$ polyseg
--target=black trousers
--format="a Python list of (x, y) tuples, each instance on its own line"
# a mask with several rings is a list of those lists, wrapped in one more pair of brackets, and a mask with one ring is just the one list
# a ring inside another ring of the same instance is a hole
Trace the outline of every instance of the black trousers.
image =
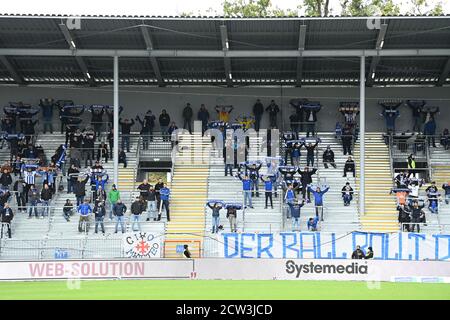
[(25, 194), (21, 193), (16, 193), (16, 197), (17, 205), (19, 210), (26, 210), (26, 203)]
[(310, 200), (310, 192), (307, 187), (308, 184), (306, 183), (302, 183), (302, 196), (304, 200), (305, 198), (306, 192), (307, 194), (307, 199)]
[(268, 205), (268, 200), (270, 200), (270, 204), (273, 209), (273, 207), (272, 192), (270, 191), (266, 191), (265, 194), (265, 205), (266, 209)]
[(158, 217), (158, 220), (162, 219), (161, 218), (161, 213), (163, 208), (165, 208), (166, 211), (167, 221), (170, 221), (170, 215), (169, 204), (169, 200), (161, 200), (160, 203), (160, 209)]
[(7, 229), (7, 233), (9, 238), (11, 238), (11, 228), (10, 223), (3, 223), (2, 221), (1, 232), (1, 238), (3, 238), (3, 231), (6, 226)]
[(351, 146), (352, 145), (348, 143), (344, 143), (346, 144), (343, 144), (343, 151), (344, 155), (348, 155), (346, 154), (352, 155)]

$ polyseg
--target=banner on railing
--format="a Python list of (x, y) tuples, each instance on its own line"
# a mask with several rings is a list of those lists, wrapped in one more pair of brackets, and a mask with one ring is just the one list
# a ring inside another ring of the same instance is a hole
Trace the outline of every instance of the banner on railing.
[(124, 256), (130, 258), (161, 258), (161, 242), (160, 238), (150, 233), (146, 232), (136, 232), (134, 233), (128, 233), (124, 234), (123, 239)]
[(450, 235), (442, 234), (398, 233), (379, 233), (355, 232), (344, 234), (317, 232), (287, 232), (285, 233), (224, 233), (219, 254), (225, 258), (286, 258), (309, 259), (350, 259), (355, 248), (359, 245), (363, 252), (367, 252), (368, 247), (372, 247), (374, 254), (374, 259), (391, 260), (435, 260), (450, 261)]

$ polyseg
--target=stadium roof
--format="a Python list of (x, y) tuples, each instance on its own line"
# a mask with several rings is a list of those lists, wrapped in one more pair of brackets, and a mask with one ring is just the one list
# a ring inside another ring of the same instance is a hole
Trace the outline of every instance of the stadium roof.
[(45, 84), (110, 85), (113, 80), (113, 56), (118, 55), (120, 59), (120, 85), (221, 85), (225, 86), (266, 85), (358, 85), (359, 80), (360, 56), (366, 56), (366, 85), (442, 85), (450, 83), (450, 16), (409, 16), (369, 18), (337, 17), (251, 18), (197, 17), (100, 16), (83, 16), (75, 18), (61, 15), (0, 15), (0, 84)]

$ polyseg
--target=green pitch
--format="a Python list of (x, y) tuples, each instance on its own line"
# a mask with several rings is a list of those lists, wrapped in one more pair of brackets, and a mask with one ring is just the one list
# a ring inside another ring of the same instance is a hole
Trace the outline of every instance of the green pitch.
[(61, 281), (31, 282), (0, 282), (0, 299), (161, 299), (165, 300), (184, 299), (234, 300), (239, 299), (361, 299), (441, 299), (450, 300), (450, 284), (406, 283), (393, 283), (383, 282), (379, 284), (360, 282), (322, 281), (220, 281), (184, 280), (110, 280), (106, 281), (83, 281), (76, 283)]

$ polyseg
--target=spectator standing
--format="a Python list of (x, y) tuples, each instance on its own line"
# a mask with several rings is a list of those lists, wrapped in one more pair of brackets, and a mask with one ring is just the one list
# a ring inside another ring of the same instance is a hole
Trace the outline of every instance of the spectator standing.
[(84, 198), (86, 194), (85, 191), (86, 183), (88, 182), (89, 178), (89, 176), (85, 176), (87, 177), (83, 180), (82, 177), (78, 177), (78, 178), (76, 182), (73, 187), (73, 191), (76, 197), (77, 203), (77, 207), (79, 206), (84, 202)]
[(296, 231), (295, 230), (299, 231), (300, 226), (299, 225), (300, 211), (303, 206), (304, 206), (305, 202), (303, 200), (297, 204), (292, 203), (294, 202), (289, 202), (287, 203), (290, 208), (291, 213), (292, 225), (292, 232)]
[(277, 115), (280, 111), (278, 106), (273, 99), (272, 99), (270, 104), (266, 109), (266, 110), (269, 114), (270, 126), (271, 129), (277, 128)]
[[(145, 201), (142, 196), (140, 197), (136, 197), (136, 200), (131, 204), (132, 224), (132, 231), (141, 231), (140, 218), (140, 217), (142, 213), (146, 209), (146, 205)], [(138, 228), (136, 230), (135, 227), (136, 223)]]
[(218, 233), (218, 229), (220, 222), (220, 211), (223, 207), (223, 204), (218, 202), (208, 202), (207, 205), (212, 211), (212, 233)]
[(113, 213), (116, 218), (115, 233), (117, 233), (119, 224), (120, 224), (122, 233), (125, 233), (124, 216), (127, 210), (127, 207), (123, 204), (121, 200), (119, 199), (113, 209)]
[(192, 132), (191, 124), (193, 115), (193, 111), (189, 103), (188, 102), (183, 110), (182, 115), (184, 121), (183, 126), (184, 129), (188, 129), (188, 130), (191, 134)]
[(159, 121), (161, 132), (161, 133), (163, 136), (163, 141), (169, 141), (168, 132), (168, 127), (170, 123), (171, 120), (169, 115), (165, 109), (163, 109), (162, 112), (159, 117)]
[(81, 232), (85, 231), (87, 233), (89, 230), (89, 217), (92, 212), (92, 209), (88, 202), (88, 200), (84, 200), (82, 204), (78, 206), (78, 210), (77, 210), (80, 216), (78, 227), (78, 231)]
[(425, 123), (424, 128), (424, 134), (426, 135), (429, 147), (431, 146), (431, 142), (434, 148), (436, 148), (435, 140), (436, 130), (436, 124), (435, 120), (433, 116), (430, 116), (427, 122)]
[(40, 197), (39, 192), (34, 184), (32, 184), (29, 189), (28, 194), (28, 200), (27, 198), (28, 206), (28, 211), (29, 215), (28, 218), (30, 219), (32, 216), (33, 211), (34, 211), (35, 217), (38, 218), (38, 214), (37, 205), (39, 203)]
[(347, 124), (343, 129), (341, 137), (343, 147), (343, 151), (344, 155), (348, 155), (346, 154), (352, 155), (352, 152), (351, 147), (353, 139), (353, 135), (351, 129)]
[(156, 182), (155, 187), (157, 202), (157, 207), (160, 208), (161, 204), (161, 198), (160, 189), (162, 189), (164, 185), (162, 178), (159, 178), (157, 184)]
[(43, 188), (41, 192), (41, 201), (44, 208), (43, 209), (42, 215), (41, 218), (44, 218), (44, 216), (49, 216), (50, 206), (51, 204), (52, 194), (53, 196), (52, 192), (49, 187), (48, 184), (44, 184)]
[(159, 190), (161, 199), (161, 204), (159, 210), (159, 214), (157, 220), (160, 221), (163, 207), (165, 208), (167, 219), (167, 221), (170, 221), (170, 211), (169, 207), (170, 203), (169, 199), (170, 197), (170, 190), (171, 189), (167, 188), (166, 184), (163, 184), (163, 187)]
[(108, 163), (109, 154), (108, 149), (108, 145), (105, 143), (107, 142), (101, 142), (99, 146), (98, 145), (97, 156), (96, 160), (99, 161), (103, 158), (105, 159), (105, 163)]
[(148, 193), (147, 204), (147, 217), (146, 221), (150, 221), (152, 218), (154, 222), (155, 221), (157, 220), (156, 215), (157, 210), (156, 197), (156, 191), (152, 185), (150, 185), (150, 188)]
[(73, 192), (73, 188), (77, 180), (78, 176), (80, 172), (78, 168), (73, 164), (72, 164), (67, 173), (67, 193), (71, 193)]
[(197, 115), (197, 119), (202, 122), (202, 134), (207, 130), (208, 120), (209, 122), (210, 115), (204, 104), (201, 104), (200, 110), (199, 110)]
[(97, 202), (94, 207), (93, 211), (95, 219), (95, 233), (98, 233), (98, 226), (100, 225), (102, 233), (105, 234), (104, 222), (104, 218), (106, 214), (106, 210), (105, 207), (104, 202)]
[(4, 205), (4, 207), (0, 209), (1, 211), (1, 224), (2, 222), (1, 231), (1, 238), (3, 238), (3, 232), (5, 226), (7, 229), (8, 238), (11, 238), (11, 221), (13, 220), (14, 214), (8, 203), (6, 202)]
[(449, 182), (442, 184), (442, 187), (445, 192), (445, 203), (448, 205), (450, 201), (450, 182)]
[(9, 190), (10, 186), (12, 183), (12, 178), (9, 170), (5, 168), (2, 173), (0, 177), (0, 184), (3, 190)]
[(121, 145), (122, 150), (128, 150), (125, 152), (130, 152), (130, 140), (131, 128), (135, 123), (135, 122), (132, 118), (131, 122), (129, 119), (125, 119), (123, 122), (122, 119), (119, 119), (119, 123), (121, 127), (122, 139), (122, 147)]
[[(314, 175), (317, 171), (316, 167), (311, 170), (308, 166), (306, 166), (303, 171), (302, 171), (299, 167), (298, 172), (301, 176), (302, 192), (302, 196), (304, 200), (310, 202), (310, 195), (311, 193), (309, 187), (308, 189), (308, 185), (312, 183), (312, 175)], [(306, 199), (306, 195), (307, 193), (307, 197)]]
[(231, 206), (227, 205), (227, 212), (226, 216), (229, 221), (230, 225), (231, 232), (237, 232), (237, 207), (235, 206)]
[(123, 149), (119, 149), (119, 156), (118, 163), (122, 163), (124, 166), (124, 168), (127, 168), (127, 158), (126, 154)]
[(26, 190), (24, 181), (21, 177), (14, 183), (13, 188), (13, 190), (15, 194), (16, 198), (17, 206), (19, 212), (25, 211), (26, 213), (26, 198), (25, 194)]
[(269, 176), (265, 178), (264, 177), (264, 176), (259, 177), (264, 184), (265, 186), (265, 209), (269, 208), (268, 207), (268, 202), (270, 199), (270, 203), (272, 210), (273, 208), (273, 200), (272, 196), (273, 190), (273, 184), (272, 180)]
[(136, 116), (136, 120), (140, 123), (142, 128), (141, 129), (140, 133), (143, 138), (143, 150), (147, 150), (149, 145), (149, 141), (153, 141), (153, 133), (156, 117), (153, 115), (151, 110), (148, 110), (142, 121), (139, 116)]
[(91, 125), (93, 126), (95, 134), (95, 137), (98, 137), (99, 141), (100, 141), (101, 134), (103, 126), (103, 116), (105, 112), (105, 108), (101, 106), (92, 106), (90, 107), (91, 115)]
[(114, 207), (116, 204), (120, 199), (120, 193), (115, 184), (113, 184), (111, 189), (108, 194), (108, 198), (110, 205), (110, 212), (109, 217), (111, 221), (113, 218), (113, 213)]
[(250, 208), (253, 208), (252, 201), (252, 193), (251, 191), (252, 183), (250, 179), (247, 175), (243, 176), (242, 175), (241, 173), (238, 173), (237, 177), (241, 180), (243, 185), (244, 203), (245, 208), (247, 207), (247, 203)]
[(411, 227), (410, 231), (413, 232), (414, 232), (416, 225), (417, 227), (417, 232), (420, 233), (420, 224), (425, 218), (425, 213), (422, 208), (424, 207), (420, 207), (417, 201), (415, 201), (411, 210)]
[(305, 108), (305, 116), (307, 132), (306, 137), (309, 137), (310, 133), (313, 136), (315, 136), (315, 125), (317, 121), (317, 113), (318, 111), (314, 108)]
[(307, 166), (314, 166), (314, 160), (315, 156), (314, 153), (315, 149), (320, 141), (320, 139), (317, 139), (315, 144), (313, 146), (312, 143), (308, 143), (308, 145), (304, 144), (303, 144), (305, 147), (307, 151)]
[(43, 132), (45, 135), (48, 129), (52, 135), (53, 133), (53, 127), (52, 123), (53, 115), (53, 111), (55, 103), (53, 99), (40, 99), (40, 101), (39, 105), (42, 109), (43, 123)]
[(320, 217), (320, 221), (324, 221), (323, 216), (323, 198), (325, 193), (328, 192), (329, 188), (328, 186), (325, 186), (325, 189), (323, 190), (322, 191), (320, 187), (316, 187), (316, 190), (313, 190), (310, 185), (309, 187), (308, 185), (308, 190), (312, 193), (313, 193), (315, 200), (315, 205), (316, 217)]
[(255, 118), (255, 129), (258, 133), (259, 132), (262, 116), (264, 112), (264, 107), (259, 98), (257, 100), (253, 107), (253, 114)]

